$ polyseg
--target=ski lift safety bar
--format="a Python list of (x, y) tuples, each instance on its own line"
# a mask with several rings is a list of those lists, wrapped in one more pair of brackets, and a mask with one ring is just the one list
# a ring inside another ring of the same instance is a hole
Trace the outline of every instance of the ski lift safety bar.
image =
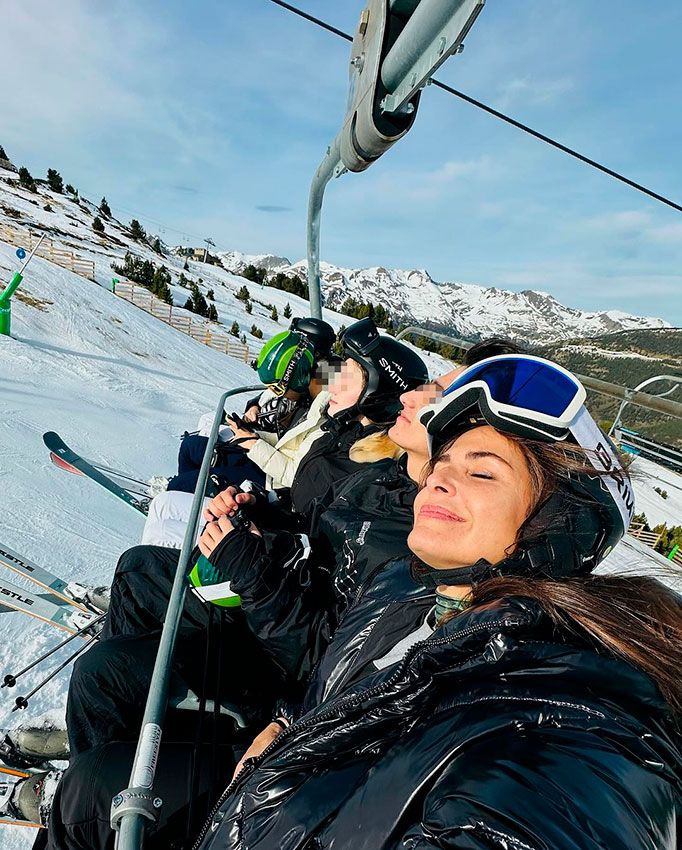
[(153, 788), (162, 734), (162, 726), (168, 700), (171, 664), (188, 584), (187, 577), (190, 556), (194, 548), (212, 457), (227, 399), (235, 395), (266, 389), (262, 384), (253, 384), (226, 391), (221, 397), (217, 407), (198, 478), (197, 485), (173, 583), (151, 680), (141, 728), (128, 787), (112, 799), (111, 824), (116, 833), (116, 850), (142, 850), (146, 820), (156, 821), (163, 802), (155, 793)]
[[(582, 382), (587, 389), (599, 394), (626, 401), (630, 404), (682, 419), (682, 403), (640, 391), (576, 373), (576, 377)], [(409, 326), (398, 333), (396, 339), (400, 340), (408, 336), (424, 337), (450, 345), (462, 351), (469, 349), (474, 343), (459, 338), (440, 333), (418, 326)], [(665, 376), (672, 381), (677, 380), (678, 376)], [(682, 375), (678, 378), (682, 383)]]

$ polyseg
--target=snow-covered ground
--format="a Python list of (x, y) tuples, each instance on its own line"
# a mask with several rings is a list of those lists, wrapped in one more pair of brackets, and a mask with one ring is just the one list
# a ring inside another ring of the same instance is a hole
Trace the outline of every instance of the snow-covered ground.
[[(1, 542), (69, 578), (106, 584), (122, 551), (140, 540), (142, 517), (90, 482), (61, 472), (50, 464), (40, 436), (53, 429), (85, 455), (142, 478), (174, 472), (180, 433), (193, 427), (200, 413), (213, 409), (223, 389), (255, 383), (255, 374), (247, 365), (205, 347), (110, 293), (107, 289), (37, 258), (31, 265), (13, 306), (13, 338), (0, 337), (0, 507), (3, 516)], [(18, 669), (59, 639), (57, 631), (15, 612), (0, 615), (0, 676)], [(682, 478), (645, 461), (636, 461), (643, 474), (636, 486), (639, 505), (652, 522), (682, 523)], [(25, 718), (63, 714), (68, 673), (50, 682), (32, 701)], [(244, 280), (215, 268), (216, 297), (219, 313), (246, 321), (243, 306), (233, 295)], [(248, 284), (253, 294), (281, 307), (289, 300), (296, 314), (307, 315), (307, 304), (287, 294)], [(1, 850), (24, 850), (32, 841), (26, 830), (0, 827)], [(634, 543), (622, 550), (622, 565), (653, 561), (650, 551)], [(14, 248), (0, 243), (0, 280), (6, 282), (16, 265)], [(0, 695), (0, 727), (18, 720), (10, 711), (16, 691), (1, 690)], [(27, 676), (16, 690), (25, 694), (43, 674), (40, 670)], [(285, 327), (259, 315), (257, 321), (267, 335)], [(666, 501), (651, 490), (656, 484), (670, 493)], [(346, 317), (329, 314), (337, 328)], [(445, 370), (433, 359), (434, 372)], [(20, 582), (18, 577), (8, 574), (9, 581)]]

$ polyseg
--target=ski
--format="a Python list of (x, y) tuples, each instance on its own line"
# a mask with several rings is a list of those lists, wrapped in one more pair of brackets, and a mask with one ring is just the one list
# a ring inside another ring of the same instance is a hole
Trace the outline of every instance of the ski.
[[(50, 458), (53, 464), (58, 468), (69, 473), (84, 477), (86, 477), (83, 472), (51, 451)], [(121, 484), (122, 488), (131, 495), (146, 498), (148, 494), (140, 490), (127, 485)], [(119, 476), (112, 471), (90, 464), (99, 472), (108, 472), (115, 484), (119, 484), (114, 478), (125, 476)]]
[(67, 582), (45, 568), (38, 565), (29, 559), (18, 554), (4, 544), (0, 544), (0, 565), (4, 566), (47, 590), (50, 594), (81, 610), (88, 610), (79, 600), (79, 596), (82, 596), (83, 588), (73, 582)]
[(81, 474), (87, 477), (143, 515), (147, 514), (147, 505), (145, 501), (135, 497), (75, 452), (54, 432), (46, 432), (43, 436), (43, 442), (51, 453), (62, 462), (74, 468)]
[(67, 602), (49, 594), (35, 594), (30, 591), (0, 579), (0, 604), (4, 608), (25, 613), (42, 621), (73, 634), (101, 616), (95, 613), (83, 610), (72, 601)]

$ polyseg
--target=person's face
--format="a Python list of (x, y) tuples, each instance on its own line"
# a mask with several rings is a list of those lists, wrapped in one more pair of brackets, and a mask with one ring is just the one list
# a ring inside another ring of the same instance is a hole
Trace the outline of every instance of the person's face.
[(408, 547), (425, 563), (435, 568), (445, 569), (473, 564), (483, 558), (494, 564), (513, 551), (518, 531), (530, 511), (532, 500), (531, 478), (525, 458), (519, 446), (489, 426), (481, 426), (466, 432), (456, 440), (436, 465), (425, 486), (416, 497), (414, 508), (414, 527), (408, 538)]
[(331, 396), (328, 411), (329, 415), (333, 416), (353, 406), (359, 399), (364, 387), (364, 372), (358, 363), (351, 358), (344, 360), (339, 371), (334, 377), (328, 386), (328, 390)]
[(400, 398), (403, 408), (396, 421), (388, 432), (388, 436), (401, 448), (414, 454), (428, 455), (428, 448), (426, 430), (417, 417), (421, 408), (434, 403), (442, 397), (443, 392), (466, 367), (458, 367), (428, 383), (402, 394)]

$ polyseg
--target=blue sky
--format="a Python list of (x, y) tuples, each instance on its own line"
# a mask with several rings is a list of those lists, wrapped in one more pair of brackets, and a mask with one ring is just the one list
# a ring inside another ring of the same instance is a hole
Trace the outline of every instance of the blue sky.
[[(349, 45), (265, 0), (214, 0), (210, 2), (91, 0), (33, 0), (7, 7), (0, 28), (3, 79), (0, 88), (0, 141), (12, 159), (41, 177), (52, 166), (93, 200), (105, 194), (115, 212), (124, 218), (135, 216), (170, 242), (188, 243), (210, 235), (220, 248), (301, 258), (305, 251), (305, 217), (310, 179), (344, 115)], [(682, 216), (432, 87), (425, 92), (416, 124), (407, 137), (363, 175), (346, 175), (328, 188), (322, 230), (322, 258), (341, 265), (426, 268), (434, 278), (549, 292), (569, 306), (656, 315), (682, 326)], [(682, 31), (682, 4), (675, 0), (646, 4), (632, 0), (488, 0), (461, 54), (442, 67), (439, 78), (582, 151), (681, 203), (682, 195), (679, 38)], [(299, 6), (352, 32), (363, 0), (300, 0)]]

